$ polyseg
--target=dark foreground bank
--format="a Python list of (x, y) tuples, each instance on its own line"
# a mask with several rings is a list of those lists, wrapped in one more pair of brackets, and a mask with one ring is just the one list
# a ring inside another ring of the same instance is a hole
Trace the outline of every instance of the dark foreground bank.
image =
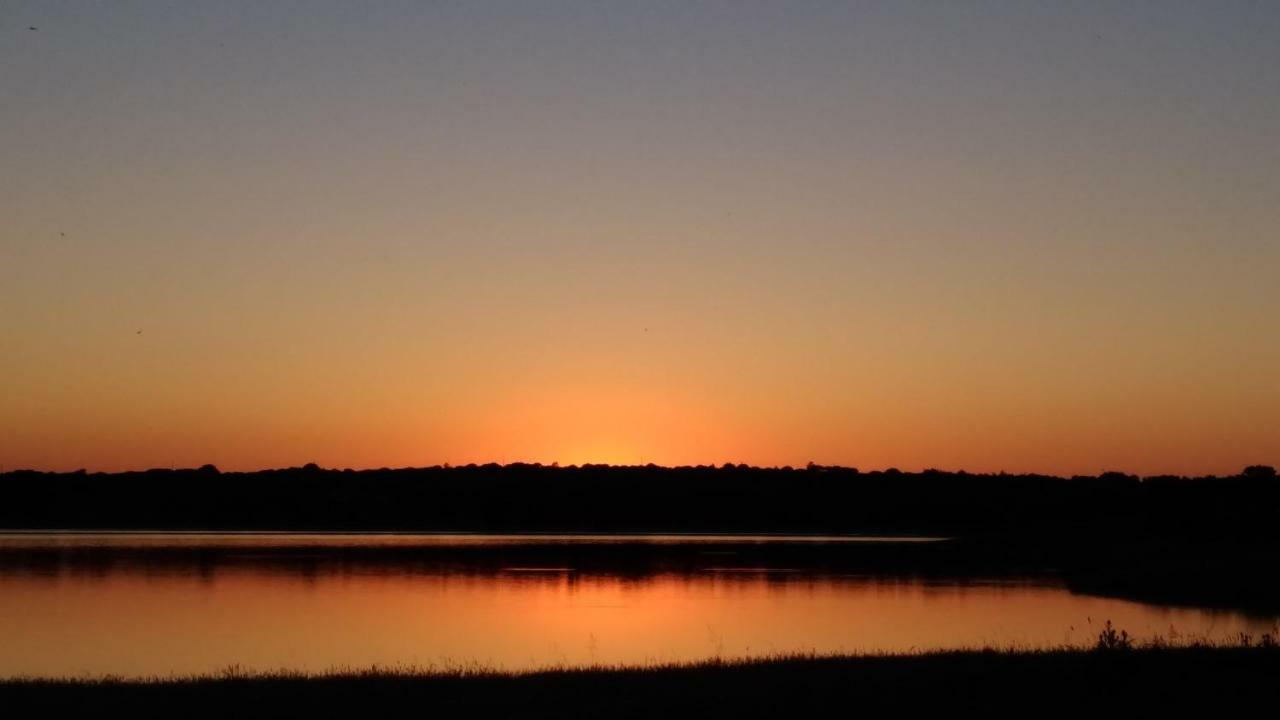
[(187, 717), (367, 717), (382, 716), (567, 718), (833, 717), (867, 713), (971, 712), (976, 710), (1003, 714), (1118, 713), (1211, 712), (1216, 716), (1272, 714), (1280, 705), (1280, 650), (1259, 647), (1022, 652), (975, 651), (892, 657), (802, 658), (647, 669), (549, 671), (532, 674), (461, 673), (426, 675), (363, 673), (317, 677), (226, 677), (173, 681), (132, 682), (0, 681), (0, 705), (18, 716)]

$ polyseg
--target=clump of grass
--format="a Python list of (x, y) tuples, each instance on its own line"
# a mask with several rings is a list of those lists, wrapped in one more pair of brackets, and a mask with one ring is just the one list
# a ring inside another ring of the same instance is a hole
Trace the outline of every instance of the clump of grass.
[(1095, 650), (1105, 652), (1129, 651), (1133, 649), (1135, 643), (1126, 630), (1117, 631), (1113, 626), (1111, 621), (1107, 620), (1104, 627), (1100, 632), (1095, 645)]
[(1275, 649), (1280, 646), (1280, 628), (1273, 628), (1272, 632), (1264, 633), (1261, 636), (1259, 646), (1268, 649)]

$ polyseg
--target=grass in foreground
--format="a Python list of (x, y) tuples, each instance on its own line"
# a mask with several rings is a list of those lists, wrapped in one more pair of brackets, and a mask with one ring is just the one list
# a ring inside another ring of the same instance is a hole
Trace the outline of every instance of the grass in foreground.
[(142, 680), (12, 680), (0, 682), (0, 705), (23, 716), (124, 714), (133, 717), (354, 717), (410, 714), (431, 717), (610, 718), (823, 717), (874, 712), (973, 711), (1033, 713), (1090, 712), (1151, 714), (1193, 710), (1270, 715), (1280, 706), (1280, 652), (1273, 643), (1173, 646), (1154, 644), (1136, 645), (1120, 641), (1091, 650), (1067, 649), (1024, 651), (981, 650), (881, 656), (792, 656), (633, 668), (607, 667), (550, 670), (518, 675), (469, 666), (422, 673), (412, 668), (345, 670), (313, 675), (285, 672), (249, 675), (232, 669), (218, 676)]

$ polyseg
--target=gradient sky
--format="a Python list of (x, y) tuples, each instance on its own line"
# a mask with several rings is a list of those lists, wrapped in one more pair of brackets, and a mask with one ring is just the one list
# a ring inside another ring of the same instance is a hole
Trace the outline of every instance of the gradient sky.
[(5, 2), (0, 7), (0, 466), (100, 470), (214, 463), (227, 470), (302, 464), (366, 467), (497, 461), (805, 464), (1055, 472), (1222, 473), (1280, 460), (1280, 10), (1277, 2), (416, 2)]

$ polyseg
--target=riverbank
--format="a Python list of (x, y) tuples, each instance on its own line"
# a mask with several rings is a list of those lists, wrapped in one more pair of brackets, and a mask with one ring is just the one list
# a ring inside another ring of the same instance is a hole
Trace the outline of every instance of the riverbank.
[(433, 717), (607, 718), (822, 717), (870, 712), (949, 712), (978, 710), (999, 713), (1138, 712), (1147, 715), (1171, 711), (1210, 710), (1215, 713), (1272, 713), (1280, 701), (1280, 649), (1252, 646), (1025, 651), (972, 651), (868, 657), (796, 657), (641, 668), (563, 669), (524, 674), (506, 674), (472, 667), (429, 672), (376, 670), (308, 676), (291, 674), (249, 675), (232, 671), (218, 676), (137, 681), (103, 680), (0, 680), (0, 706), (19, 711), (17, 716), (240, 717), (349, 717), (418, 714)]

